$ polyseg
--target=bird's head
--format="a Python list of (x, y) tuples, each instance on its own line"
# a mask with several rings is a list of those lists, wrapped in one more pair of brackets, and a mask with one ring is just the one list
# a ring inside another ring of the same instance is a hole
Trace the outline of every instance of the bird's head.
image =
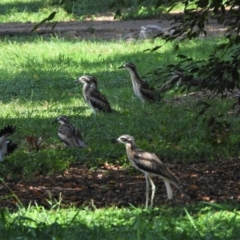
[(130, 63), (126, 63), (119, 67), (120, 68), (124, 68), (132, 70), (136, 70), (136, 67), (133, 63), (129, 62)]
[(69, 123), (69, 119), (66, 115), (62, 115), (60, 116), (53, 121), (54, 122), (59, 122), (61, 124), (68, 124)]
[(119, 138), (115, 139), (112, 140), (112, 143), (122, 143), (126, 145), (129, 144), (133, 145), (134, 144), (135, 144), (134, 138), (132, 136), (125, 134), (126, 135), (121, 135)]
[(95, 77), (86, 75), (81, 76), (78, 80), (75, 81), (83, 83), (85, 85), (89, 85), (94, 88), (97, 88), (97, 79)]

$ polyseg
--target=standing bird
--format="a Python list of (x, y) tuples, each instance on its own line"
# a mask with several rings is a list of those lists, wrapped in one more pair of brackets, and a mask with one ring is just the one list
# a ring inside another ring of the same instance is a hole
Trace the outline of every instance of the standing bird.
[(60, 139), (63, 143), (65, 147), (68, 146), (73, 147), (86, 148), (87, 146), (83, 141), (82, 136), (79, 130), (77, 129), (72, 125), (71, 125), (68, 117), (64, 115), (59, 116), (54, 122), (57, 121), (61, 124), (58, 130), (58, 135)]
[(155, 89), (156, 88), (150, 87), (148, 83), (142, 80), (137, 71), (136, 66), (132, 63), (126, 63), (119, 67), (120, 68), (125, 68), (129, 71), (131, 78), (133, 89), (134, 92), (137, 97), (144, 102), (144, 101), (155, 102), (160, 101), (161, 99), (160, 92)]
[(182, 191), (179, 185), (179, 181), (177, 177), (169, 170), (155, 154), (142, 150), (137, 148), (133, 137), (128, 135), (122, 135), (117, 139), (113, 140), (113, 143), (117, 143), (116, 142), (125, 144), (126, 148), (126, 152), (129, 160), (134, 167), (145, 174), (146, 182), (146, 208), (148, 208), (149, 194), (149, 181), (152, 187), (151, 204), (150, 206), (152, 207), (156, 188), (152, 179), (151, 176), (160, 176), (163, 180), (165, 184), (167, 192), (168, 199), (172, 199), (173, 195), (172, 190), (170, 184), (174, 185), (178, 189), (182, 192)]
[(17, 147), (17, 144), (12, 142), (12, 140), (9, 140), (8, 137), (14, 133), (16, 129), (16, 127), (14, 126), (10, 126), (10, 125), (0, 130), (0, 161), (2, 161), (4, 156), (7, 155), (11, 154)]
[(104, 95), (99, 92), (97, 84), (97, 80), (95, 77), (91, 76), (83, 75), (76, 81), (83, 83), (83, 95), (85, 100), (89, 106), (93, 111), (96, 115), (96, 111), (102, 111), (108, 113), (112, 112), (112, 109), (107, 99)]

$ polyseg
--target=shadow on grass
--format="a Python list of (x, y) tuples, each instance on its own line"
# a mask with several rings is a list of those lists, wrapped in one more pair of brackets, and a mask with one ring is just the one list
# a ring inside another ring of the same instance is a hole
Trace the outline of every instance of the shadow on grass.
[[(1, 81), (0, 86), (0, 100), (6, 103), (15, 99), (22, 100), (59, 102), (60, 101), (70, 101), (72, 96), (82, 96), (82, 85), (73, 81), (82, 75), (93, 75), (98, 78), (100, 90), (110, 99), (110, 103), (115, 100), (120, 102), (121, 96), (114, 90), (126, 87), (129, 88), (129, 92), (132, 92), (129, 72), (117, 68), (124, 62), (134, 62), (137, 66), (140, 75), (143, 76), (159, 67), (167, 62), (177, 63), (176, 53), (170, 48), (161, 52), (145, 52), (141, 51), (131, 54), (120, 54), (107, 58), (100, 56), (98, 60), (93, 62), (82, 58), (80, 54), (78, 59), (71, 57), (71, 53), (67, 54), (60, 54), (55, 57), (48, 57), (41, 59), (31, 56), (25, 56), (15, 67), (16, 73), (8, 72), (3, 69), (1, 74), (5, 81)], [(206, 48), (204, 41), (199, 41), (199, 44), (194, 48), (191, 46), (185, 46), (184, 54), (202, 51)], [(161, 76), (151, 76), (159, 81), (156, 85), (160, 86), (169, 79), (162, 79)], [(107, 69), (112, 66), (109, 71), (101, 69)], [(74, 44), (79, 43), (75, 41)], [(16, 58), (18, 57), (16, 53)]]

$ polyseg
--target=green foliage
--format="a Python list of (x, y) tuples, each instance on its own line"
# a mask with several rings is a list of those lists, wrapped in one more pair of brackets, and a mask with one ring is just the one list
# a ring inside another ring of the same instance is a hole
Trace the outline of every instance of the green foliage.
[(239, 213), (235, 209), (239, 206), (214, 204), (210, 206), (204, 204), (182, 208), (161, 207), (146, 211), (138, 208), (119, 209), (115, 208), (103, 209), (96, 209), (92, 211), (88, 209), (80, 209), (71, 208), (66, 210), (58, 208), (60, 202), (56, 202), (50, 205), (52, 206), (48, 211), (44, 207), (34, 206), (30, 206), (27, 208), (20, 208), (17, 212), (13, 213), (2, 209), (0, 215), (0, 235), (1, 239), (14, 239), (21, 237), (25, 239), (95, 239), (124, 239), (128, 238), (133, 239), (179, 239), (179, 237), (186, 239), (238, 239), (239, 233)]

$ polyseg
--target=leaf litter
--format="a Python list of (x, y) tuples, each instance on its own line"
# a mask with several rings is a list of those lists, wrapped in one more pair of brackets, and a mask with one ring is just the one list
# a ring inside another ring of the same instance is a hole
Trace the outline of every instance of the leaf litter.
[[(23, 206), (27, 206), (31, 203), (32, 205), (36, 204), (47, 208), (52, 206), (48, 202), (59, 202), (62, 208), (66, 208), (71, 206), (80, 207), (88, 206), (97, 208), (114, 206), (119, 207), (127, 207), (131, 205), (144, 207), (146, 186), (144, 175), (138, 171), (133, 169), (124, 169), (117, 165), (113, 165), (105, 163), (102, 167), (96, 170), (92, 170), (85, 165), (77, 164), (73, 165), (63, 173), (47, 176), (39, 174), (33, 180), (25, 180), (22, 177), (21, 180), (5, 179), (4, 183), (0, 184), (0, 192), (1, 198), (0, 203), (1, 207), (7, 207), (14, 210), (20, 202)], [(226, 161), (221, 160), (213, 162), (207, 162), (183, 164), (171, 164), (167, 165), (179, 178), (183, 190), (188, 197), (186, 197), (173, 187), (174, 201), (168, 201), (165, 186), (161, 178), (157, 177), (152, 178), (157, 188), (153, 206), (168, 204), (179, 206), (191, 204), (203, 201), (218, 203), (232, 201), (240, 202), (240, 171), (239, 158)]]

